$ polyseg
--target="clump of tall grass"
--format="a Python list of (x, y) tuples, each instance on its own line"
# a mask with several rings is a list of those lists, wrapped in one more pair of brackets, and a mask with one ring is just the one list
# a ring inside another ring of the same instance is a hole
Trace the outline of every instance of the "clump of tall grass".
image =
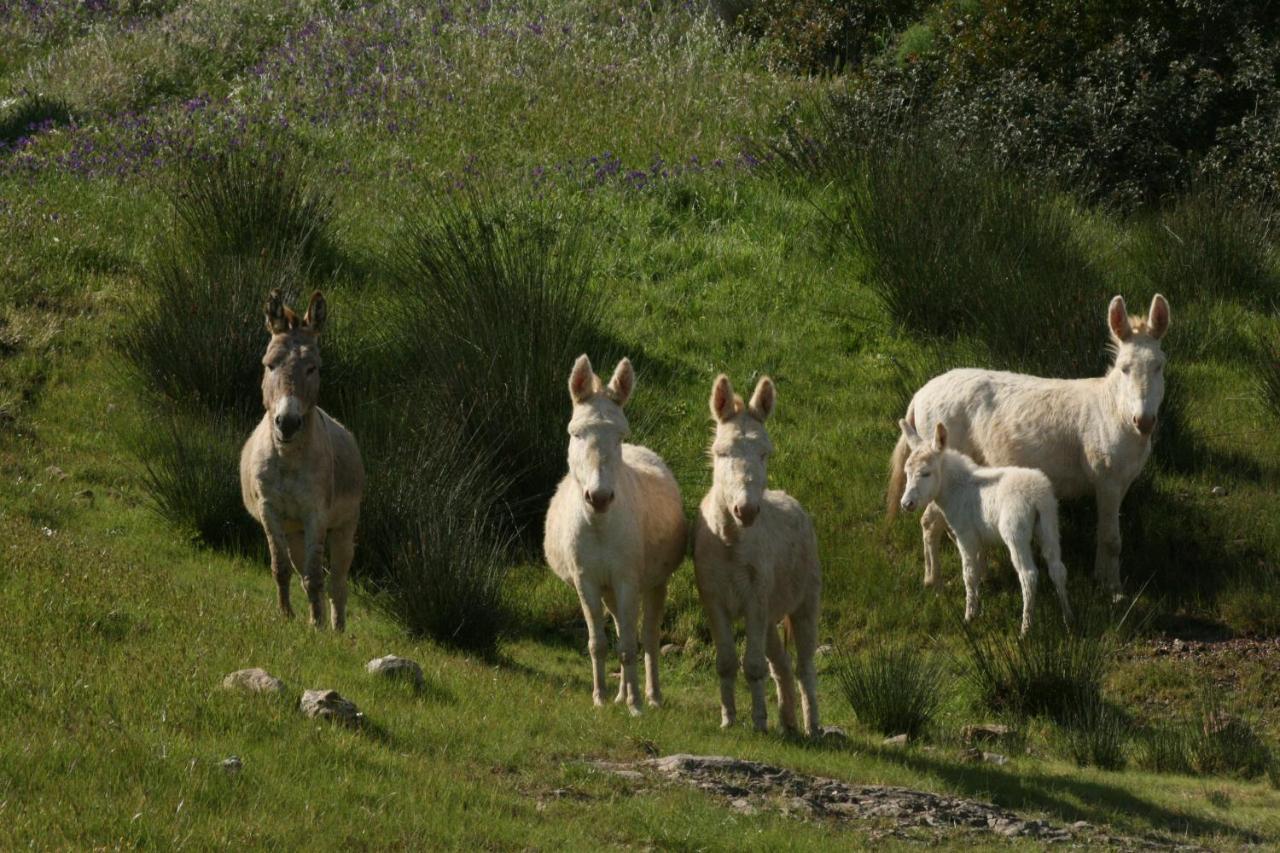
[(1263, 401), (1272, 414), (1280, 418), (1280, 340), (1272, 338), (1259, 345), (1253, 356), (1257, 387)]
[(589, 284), (593, 251), (584, 224), (532, 201), (504, 201), (480, 189), (432, 195), (407, 217), (405, 226), (388, 250), (394, 313), (383, 323), (389, 334), (388, 352), (394, 352), (415, 395), (430, 403), (431, 418), (455, 421), (463, 433), (475, 438), (494, 465), (493, 476), (507, 484), (503, 499), (517, 527), (531, 536), (564, 469), (564, 431), (569, 409), (565, 381), (575, 356), (586, 351), (597, 364), (607, 364), (621, 354), (603, 332), (605, 305)]
[(1048, 376), (1098, 375), (1107, 364), (1105, 310), (1110, 293), (1080, 237), (1066, 202), (1046, 197), (1041, 190), (972, 153), (948, 149), (936, 140), (910, 133), (894, 142), (866, 147), (858, 157), (847, 188), (849, 232), (854, 250), (865, 259), (868, 283), (891, 319), (913, 333), (946, 339), (973, 336), (988, 347), (1000, 366)]
[(362, 540), (357, 555), (365, 586), (371, 591), (374, 604), (401, 624), (410, 635), (430, 637), (446, 645), (482, 653), (492, 652), (511, 625), (511, 611), (503, 590), (511, 559), (510, 526), (499, 523), (506, 482), (492, 478), (493, 461), (454, 424), (414, 427), (398, 423), (380, 435), (368, 436), (371, 446), (368, 486), (362, 510)]
[(947, 677), (945, 668), (939, 660), (922, 652), (919, 648), (903, 643), (881, 642), (858, 654), (843, 652), (837, 657), (833, 671), (841, 692), (860, 722), (871, 729), (887, 735), (907, 734), (914, 739), (930, 728), (942, 705)]
[(1121, 712), (1099, 696), (1067, 709), (1057, 733), (1057, 738), (1062, 744), (1068, 756), (1080, 767), (1095, 766), (1105, 770), (1122, 770), (1126, 763), (1126, 746), (1129, 740), (1129, 723)]
[(71, 117), (68, 105), (60, 99), (29, 93), (18, 99), (0, 114), (0, 150), (12, 145), (19, 139), (56, 124), (64, 124), (70, 121)]
[(1267, 774), (1269, 778), (1280, 772), (1280, 763), (1269, 746), (1247, 721), (1224, 710), (1219, 702), (1206, 692), (1200, 699), (1191, 719), (1145, 732), (1137, 741), (1136, 759), (1140, 767), (1151, 771), (1192, 775), (1223, 775), (1251, 780)]

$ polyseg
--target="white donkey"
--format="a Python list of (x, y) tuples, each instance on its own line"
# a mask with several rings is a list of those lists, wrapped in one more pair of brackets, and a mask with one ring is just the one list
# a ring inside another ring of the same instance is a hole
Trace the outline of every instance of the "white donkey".
[[(938, 423), (947, 423), (952, 447), (984, 465), (1034, 467), (1046, 473), (1059, 500), (1094, 494), (1097, 508), (1097, 542), (1095, 577), (1115, 593), (1121, 590), (1119, 563), (1121, 544), (1119, 513), (1122, 500), (1151, 453), (1151, 436), (1164, 393), (1164, 361), (1161, 340), (1171, 326), (1170, 307), (1164, 296), (1155, 295), (1146, 318), (1128, 316), (1122, 296), (1113, 297), (1106, 313), (1115, 357), (1111, 369), (1101, 378), (1054, 379), (979, 369), (956, 369), (934, 378), (917, 391), (908, 408), (906, 420), (922, 434), (928, 435)], [(937, 551), (946, 526), (939, 510), (927, 507), (921, 520), (925, 554), (925, 585), (939, 583)], [(892, 458), (887, 504), (890, 517), (895, 513), (903, 493), (909, 444), (900, 436)]]
[(240, 473), (244, 505), (266, 532), (281, 612), (291, 618), (290, 585), (293, 568), (299, 572), (309, 600), (311, 624), (322, 625), (325, 582), (322, 558), (327, 542), (330, 560), (329, 595), (333, 628), (340, 631), (345, 628), (348, 570), (354, 554), (354, 542), (365, 475), (359, 450), (352, 433), (318, 407), (320, 360), (317, 340), (326, 319), (326, 301), (318, 291), (313, 294), (304, 318), (283, 305), (279, 291), (272, 291), (265, 310), (270, 342), (263, 358), (263, 400), (266, 413), (242, 449)]
[(613, 615), (618, 634), (621, 663), (621, 684), (615, 701), (625, 701), (633, 715), (641, 712), (636, 660), (638, 615), (642, 601), (647, 702), (655, 707), (661, 703), (659, 680), (659, 634), (669, 578), (678, 567), (687, 549), (687, 527), (678, 485), (662, 458), (647, 448), (622, 442), (630, 430), (623, 408), (634, 388), (634, 371), (628, 359), (620, 361), (609, 384), (604, 387), (585, 354), (576, 360), (568, 383), (574, 410), (569, 425), (568, 472), (552, 498), (546, 520), (544, 550), (548, 564), (559, 577), (576, 589), (589, 630), (589, 648), (593, 669), (593, 699), (597, 706), (604, 704), (607, 640), (604, 607)]
[(817, 541), (812, 520), (796, 499), (781, 491), (765, 489), (767, 460), (773, 448), (764, 423), (775, 407), (776, 389), (768, 376), (760, 379), (747, 406), (734, 392), (727, 376), (721, 374), (714, 384), (709, 404), (717, 426), (712, 446), (713, 484), (701, 504), (694, 532), (694, 563), (699, 596), (711, 622), (721, 689), (722, 727), (732, 726), (736, 718), (735, 686), (738, 662), (733, 623), (740, 616), (745, 618), (746, 648), (742, 666), (752, 694), (752, 721), (757, 732), (767, 729), (764, 678), (770, 669), (776, 683), (782, 727), (796, 730), (796, 680), (789, 655), (776, 627), (784, 619), (795, 641), (806, 735), (820, 734), (815, 667), (821, 584)]
[(947, 447), (948, 433), (944, 423), (936, 423), (933, 444), (925, 442), (905, 418), (899, 422), (902, 434), (911, 449), (905, 464), (906, 485), (900, 503), (906, 512), (927, 506), (936, 507), (953, 533), (961, 554), (966, 597), (965, 620), (970, 622), (980, 611), (981, 562), (983, 545), (1006, 544), (1021, 585), (1023, 600), (1021, 634), (1025, 637), (1031, 626), (1038, 575), (1031, 545), (1033, 535), (1039, 542), (1051, 578), (1057, 592), (1065, 621), (1070, 623), (1071, 611), (1066, 589), (1066, 570), (1061, 560), (1057, 504), (1049, 478), (1037, 469), (1017, 467), (988, 468), (979, 466), (968, 457)]

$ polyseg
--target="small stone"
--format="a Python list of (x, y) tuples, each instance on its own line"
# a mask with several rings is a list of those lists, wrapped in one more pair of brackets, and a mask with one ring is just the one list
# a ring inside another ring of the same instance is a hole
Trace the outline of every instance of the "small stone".
[(66, 472), (57, 465), (51, 465), (46, 468), (46, 472), (58, 480), (65, 480), (68, 476)]
[(736, 810), (744, 814), (750, 815), (755, 813), (756, 809), (752, 806), (750, 802), (744, 798), (740, 798), (732, 801), (731, 806)]
[(997, 741), (1012, 734), (1012, 730), (1009, 726), (1001, 724), (982, 723), (966, 725), (962, 728), (961, 734), (963, 742), (970, 745), (976, 743)]
[(411, 682), (415, 687), (420, 689), (425, 686), (425, 678), (421, 667), (417, 662), (394, 655), (388, 655), (370, 660), (366, 665), (366, 671), (371, 674), (380, 675), (387, 678), (406, 680)]
[(842, 728), (835, 726), (823, 726), (820, 733), (820, 738), (823, 742), (831, 744), (840, 744), (847, 743), (849, 739), (846, 732)]
[(282, 693), (285, 689), (284, 682), (260, 668), (251, 668), (236, 671), (229, 674), (223, 680), (223, 687), (227, 689), (240, 689), (255, 693)]
[(961, 760), (969, 762), (977, 762), (982, 760), (983, 756), (982, 751), (975, 748), (966, 748), (960, 754)]
[(1091, 828), (1091, 824), (1087, 821), (1083, 820), (1079, 820), (1071, 824), (1070, 828), (1074, 830), (1081, 831), (1087, 830)]
[(363, 718), (356, 705), (343, 697), (337, 691), (330, 689), (305, 690), (300, 701), (300, 709), (307, 717), (328, 719), (348, 725), (358, 725)]
[(1002, 818), (995, 821), (992, 827), (993, 831), (1003, 836), (1010, 837), (1017, 835), (1023, 831), (1025, 827), (1025, 822)]
[(883, 741), (883, 745), (890, 746), (906, 746), (910, 740), (909, 735), (904, 733), (894, 736), (885, 738)]
[(242, 761), (238, 756), (232, 755), (222, 761), (220, 765), (224, 771), (230, 775), (236, 775), (242, 768)]
[(1215, 497), (1223, 497), (1227, 495), (1227, 490), (1221, 485), (1212, 487), (1211, 491), (1211, 495)]
[(821, 644), (815, 650), (815, 657), (819, 658), (828, 656), (834, 653), (834, 646), (831, 644)]
[(660, 655), (663, 657), (682, 654), (685, 648), (679, 644), (671, 643), (663, 645), (660, 649)]
[(1007, 756), (1002, 754), (989, 752), (981, 752), (981, 758), (983, 762), (1000, 766), (1006, 764), (1010, 760)]

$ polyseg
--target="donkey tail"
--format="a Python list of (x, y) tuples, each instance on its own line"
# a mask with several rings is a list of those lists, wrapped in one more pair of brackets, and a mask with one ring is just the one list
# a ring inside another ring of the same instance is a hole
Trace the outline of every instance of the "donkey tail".
[(906, 482), (905, 463), (910, 453), (909, 446), (905, 436), (900, 435), (891, 457), (890, 466), (890, 473), (886, 497), (886, 518), (891, 520), (895, 518), (905, 489)]

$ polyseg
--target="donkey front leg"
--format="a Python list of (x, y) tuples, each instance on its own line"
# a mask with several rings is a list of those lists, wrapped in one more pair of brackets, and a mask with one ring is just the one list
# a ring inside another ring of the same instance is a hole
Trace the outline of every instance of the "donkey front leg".
[(796, 681), (791, 659), (784, 642), (779, 635), (777, 626), (768, 625), (765, 633), (766, 647), (766, 654), (777, 690), (780, 722), (783, 729), (789, 732), (795, 732), (797, 728), (796, 711)]
[(766, 633), (769, 628), (764, 602), (752, 601), (747, 604), (745, 617), (745, 650), (743, 660), (743, 670), (747, 680), (752, 699), (752, 719), (754, 729), (758, 732), (767, 731), (767, 711), (765, 689), (765, 679), (769, 671), (765, 650), (766, 644)]
[(720, 683), (722, 719), (721, 728), (729, 728), (736, 722), (736, 699), (735, 695), (736, 679), (739, 664), (732, 621), (723, 607), (709, 604), (706, 608), (716, 649), (716, 668)]
[(660, 632), (667, 591), (664, 583), (645, 591), (642, 630), (642, 642), (645, 658), (646, 698), (649, 705), (653, 707), (660, 707), (662, 700), (659, 681)]
[(338, 632), (344, 631), (348, 593), (347, 585), (349, 568), (353, 558), (356, 527), (355, 523), (336, 529), (329, 538), (330, 561), (329, 594), (332, 626)]
[(616, 613), (619, 633), (619, 654), (626, 695), (625, 701), (630, 713), (634, 716), (642, 713), (637, 665), (638, 651), (637, 627), (639, 612), (639, 598), (638, 591), (630, 586), (619, 585), (615, 591), (618, 608)]
[(802, 711), (806, 733), (810, 737), (818, 737), (821, 733), (817, 696), (816, 651), (818, 644), (819, 616), (819, 605), (816, 595), (812, 600), (790, 617), (796, 650), (797, 667), (801, 693)]
[(279, 608), (284, 617), (290, 619), (294, 616), (290, 601), (290, 585), (292, 578), (293, 567), (289, 541), (281, 521), (269, 508), (264, 506), (262, 511), (264, 529), (267, 535), (272, 574), (277, 584), (277, 595)]
[(1106, 589), (1116, 595), (1121, 593), (1120, 567), (1121, 537), (1119, 514), (1121, 505), (1126, 489), (1100, 482), (1096, 493), (1097, 511), (1097, 547), (1095, 565), (1095, 579)]
[(303, 586), (308, 596), (310, 608), (310, 622), (313, 627), (324, 627), (324, 593), (325, 581), (323, 559), (327, 531), (318, 517), (311, 517), (304, 524), (304, 534), (305, 566), (302, 570), (303, 578)]
[(981, 610), (980, 595), (980, 575), (981, 571), (979, 563), (982, 556), (979, 544), (957, 536), (957, 542), (960, 551), (965, 592), (965, 607), (964, 622), (970, 622), (978, 616)]
[(939, 564), (940, 556), (939, 552), (941, 540), (947, 529), (947, 525), (943, 512), (931, 502), (925, 509), (921, 517), (925, 562), (924, 587), (938, 587), (941, 583)]
[(592, 666), (593, 702), (598, 708), (605, 704), (606, 681), (605, 676), (605, 656), (607, 652), (607, 626), (603, 599), (600, 588), (580, 578), (577, 587), (581, 606), (588, 629), (588, 649)]

